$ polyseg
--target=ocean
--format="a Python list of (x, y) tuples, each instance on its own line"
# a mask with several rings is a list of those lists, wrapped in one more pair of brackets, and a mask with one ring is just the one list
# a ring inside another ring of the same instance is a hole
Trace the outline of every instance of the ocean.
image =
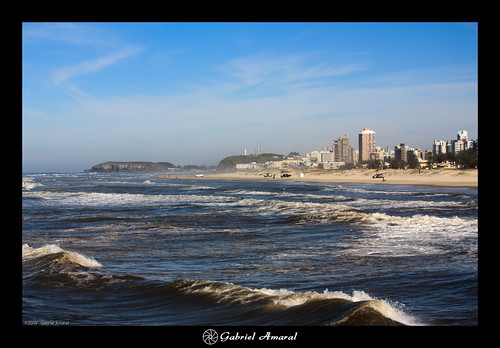
[(478, 194), (477, 189), (390, 185), (307, 183), (279, 179), (260, 181), (171, 180), (155, 178), (152, 174), (126, 173), (25, 173), (23, 177), (22, 204), (22, 293), (22, 320), (24, 325), (204, 325), (279, 326), (372, 325), (474, 326), (478, 324)]

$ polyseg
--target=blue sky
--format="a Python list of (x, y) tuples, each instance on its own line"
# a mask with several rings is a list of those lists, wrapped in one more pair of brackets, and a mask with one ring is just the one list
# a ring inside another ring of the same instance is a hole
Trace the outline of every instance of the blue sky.
[(23, 125), (23, 171), (80, 171), (103, 161), (168, 161), (177, 165), (194, 164), (215, 165), (225, 156), (255, 151), (257, 139), (261, 139), (262, 151), (286, 154), (294, 150), (302, 154), (319, 149), (345, 134), (349, 134), (353, 146), (357, 149), (357, 134), (364, 127), (376, 130), (376, 145), (392, 147), (403, 142), (412, 147), (431, 148), (434, 139), (452, 140), (458, 130), (467, 129), (471, 138), (477, 138), (478, 27), (476, 23), (23, 23), (22, 49)]

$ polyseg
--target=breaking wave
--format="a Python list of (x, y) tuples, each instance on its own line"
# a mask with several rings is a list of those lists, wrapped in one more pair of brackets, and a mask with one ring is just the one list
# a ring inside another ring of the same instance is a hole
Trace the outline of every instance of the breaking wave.
[[(293, 325), (299, 324), (304, 325), (316, 325), (320, 323), (326, 325), (418, 325), (417, 320), (399, 308), (400, 304), (392, 304), (386, 301), (373, 298), (363, 291), (353, 291), (351, 295), (338, 291), (331, 291), (327, 289), (320, 293), (315, 291), (301, 292), (296, 292), (285, 289), (276, 290), (264, 288), (258, 289), (252, 289), (228, 283), (203, 280), (197, 281), (183, 280), (177, 285), (181, 285), (184, 293), (201, 294), (220, 304), (236, 304), (243, 305), (260, 304), (259, 310), (266, 313), (267, 318), (274, 320), (279, 318), (280, 324)], [(311, 322), (306, 321), (301, 322), (306, 317), (310, 317)], [(265, 324), (275, 324), (272, 321)]]
[(37, 183), (33, 182), (34, 178), (32, 177), (23, 177), (22, 186), (22, 190), (30, 190), (36, 187), (43, 187), (44, 185), (40, 183)]
[(22, 244), (23, 320), (57, 320), (74, 325), (444, 325), (477, 324), (478, 196), (475, 190), (365, 185), (336, 185), (283, 182), (210, 182), (157, 180), (145, 175), (30, 175), (23, 176), (23, 240)]
[(74, 263), (85, 267), (90, 268), (102, 267), (102, 265), (93, 258), (84, 256), (76, 252), (67, 251), (54, 244), (48, 244), (38, 248), (32, 248), (27, 244), (22, 245), (22, 256), (23, 262), (49, 255), (53, 255), (55, 254), (59, 255), (59, 261), (66, 261)]
[[(27, 287), (47, 287), (72, 289), (83, 294), (72, 310), (78, 310), (78, 306), (94, 306), (98, 298), (109, 297), (112, 305), (120, 308), (120, 319), (133, 323), (136, 316), (144, 320), (144, 316), (155, 316), (155, 322), (172, 325), (366, 325), (419, 325), (418, 321), (402, 309), (402, 305), (374, 298), (363, 291), (353, 291), (350, 295), (340, 291), (300, 291), (296, 292), (285, 289), (278, 290), (265, 288), (255, 289), (218, 281), (181, 279), (168, 282), (154, 281), (128, 274), (114, 275), (105, 272), (101, 264), (93, 258), (63, 249), (56, 245), (50, 244), (35, 249), (24, 243), (22, 247), (23, 255), (23, 278)], [(92, 325), (102, 325), (113, 324), (113, 317), (108, 315), (99, 322), (99, 313), (94, 312)], [(29, 318), (28, 310), (25, 318)], [(85, 324), (84, 320), (77, 324)]]

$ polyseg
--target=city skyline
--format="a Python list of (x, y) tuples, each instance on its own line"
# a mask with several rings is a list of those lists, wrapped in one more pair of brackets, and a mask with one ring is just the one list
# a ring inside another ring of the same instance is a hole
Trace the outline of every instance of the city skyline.
[(384, 147), (404, 143), (424, 149), (432, 147), (433, 141), (467, 128), (471, 139), (477, 139), (477, 23), (22, 23), (23, 75), (22, 79), (23, 171), (79, 171), (104, 161), (166, 161), (180, 165), (192, 164), (213, 165), (223, 158), (253, 148), (256, 139), (261, 139), (261, 152), (288, 153), (293, 150), (303, 154), (345, 134), (350, 134), (351, 145), (358, 146), (353, 135), (366, 126), (377, 131), (377, 145)]
[[(385, 148), (390, 147), (388, 148), (394, 147), (401, 144), (405, 144), (407, 142), (403, 141), (399, 144), (393, 144), (377, 145), (376, 140), (376, 131), (368, 128), (362, 128), (358, 134), (359, 138), (358, 144), (361, 144), (362, 139), (368, 142), (367, 149), (367, 156), (373, 152), (376, 147)], [(436, 142), (442, 142), (445, 144), (450, 142), (451, 140), (455, 140), (478, 141), (478, 138), (472, 139), (468, 134), (468, 130), (463, 129), (461, 130), (457, 130), (453, 139), (449, 137), (449, 133), (448, 135), (439, 137), (439, 140), (435, 138), (433, 142), (427, 146), (423, 147), (414, 146), (417, 148), (419, 148), (423, 151), (432, 151), (436, 144)], [(333, 142), (340, 141), (341, 138), (347, 138), (347, 143), (350, 135), (346, 134), (338, 139), (339, 140), (334, 139)], [(348, 143), (350, 145), (354, 148), (354, 150), (360, 151), (360, 145), (356, 150), (352, 145)], [(359, 159), (362, 161), (368, 160), (368, 158), (363, 159)], [(447, 140), (443, 141), (442, 138), (449, 139)], [(362, 133), (365, 136), (361, 137)], [(462, 151), (463, 149), (459, 150)]]
[(448, 152), (457, 153), (466, 150), (473, 149), (477, 152), (478, 139), (473, 139), (469, 137), (467, 130), (457, 130), (455, 138), (446, 137), (447, 141), (439, 140), (434, 140), (430, 146), (422, 148), (410, 146), (404, 142), (398, 144), (382, 146), (376, 144), (376, 131), (368, 128), (362, 128), (358, 134), (358, 149), (349, 144), (349, 135), (347, 134), (332, 141), (332, 146), (322, 146), (322, 150), (313, 150), (307, 153), (303, 157), (316, 158), (315, 161), (322, 163), (330, 162), (331, 169), (338, 169), (340, 161), (345, 164), (360, 163), (365, 163), (371, 160), (380, 160), (384, 162), (387, 158), (393, 158), (407, 162), (407, 153), (408, 151), (414, 154), (423, 161), (427, 161), (427, 155), (444, 154)]

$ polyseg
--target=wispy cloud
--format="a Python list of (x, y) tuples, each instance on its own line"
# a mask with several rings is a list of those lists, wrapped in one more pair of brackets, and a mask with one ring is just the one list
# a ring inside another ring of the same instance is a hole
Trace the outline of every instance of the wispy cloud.
[(65, 67), (54, 71), (52, 75), (54, 83), (58, 85), (78, 76), (96, 72), (112, 65), (124, 59), (132, 56), (140, 52), (143, 49), (135, 47), (123, 49), (119, 52), (108, 55), (102, 56), (92, 60), (82, 62), (78, 64)]
[(23, 43), (28, 44), (38, 44), (41, 42), (55, 42), (72, 46), (103, 47), (118, 46), (123, 44), (122, 39), (118, 36), (107, 30), (94, 24), (86, 23), (23, 23)]
[[(107, 29), (105, 25), (98, 25), (82, 23), (23, 23), (23, 44), (27, 47), (37, 47), (41, 45), (51, 47), (55, 45), (60, 48), (56, 51), (52, 52), (59, 63), (61, 67), (49, 72), (53, 82), (57, 85), (59, 85), (76, 77), (96, 72), (113, 65), (127, 58), (136, 55), (144, 49), (138, 45), (125, 41), (113, 32)], [(80, 53), (72, 56), (68, 56), (58, 55), (65, 50), (71, 50), (84, 54), (87, 58), (93, 51), (95, 55), (93, 59), (83, 58), (79, 61), (68, 61), (61, 63), (61, 59), (79, 57)]]
[(314, 62), (318, 59), (315, 54), (301, 54), (282, 56), (275, 56), (265, 53), (261, 53), (256, 55), (234, 59), (230, 61), (224, 71), (230, 75), (238, 79), (245, 86), (249, 86), (264, 83), (269, 84), (290, 83), (313, 79), (329, 78), (336, 76), (345, 75), (369, 68), (366, 62), (359, 62), (339, 63), (327, 61)]

